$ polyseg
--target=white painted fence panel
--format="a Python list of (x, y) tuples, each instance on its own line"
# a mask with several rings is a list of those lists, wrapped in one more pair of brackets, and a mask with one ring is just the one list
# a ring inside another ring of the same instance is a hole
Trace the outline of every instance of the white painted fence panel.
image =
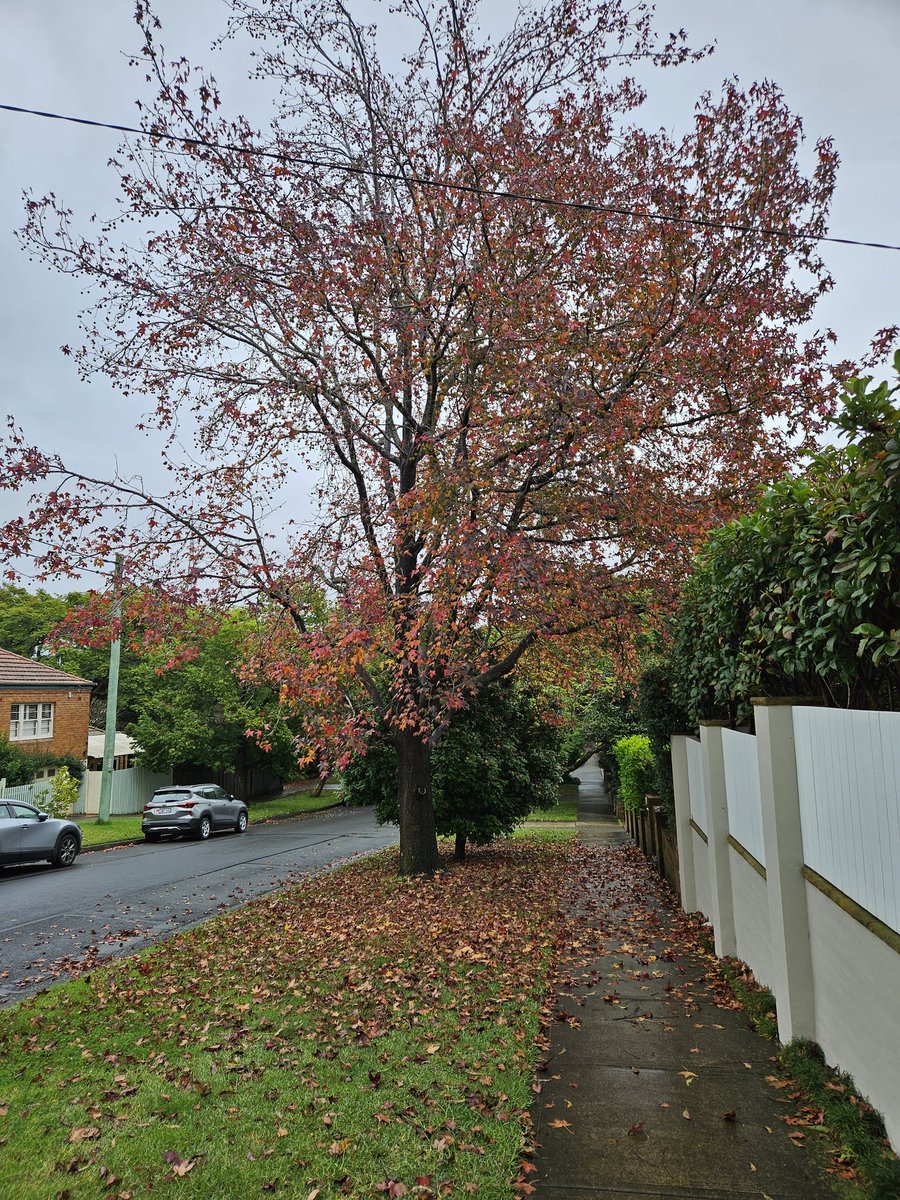
[(52, 799), (52, 791), (51, 780), (46, 779), (26, 784), (0, 788), (0, 797), (12, 801), (21, 801), (42, 808)]
[(803, 707), (795, 709), (793, 716), (803, 841), (804, 862), (893, 929), (900, 930), (900, 713), (856, 711)]
[[(156, 789), (172, 783), (171, 773), (156, 773), (137, 766), (112, 772), (112, 784), (110, 800), (110, 816), (139, 813)], [(96, 815), (99, 810), (99, 800), (102, 771), (85, 772), (78, 803), (73, 812), (77, 815)]]
[(691, 817), (706, 835), (709, 831), (708, 812), (702, 750), (700, 741), (691, 738), (686, 741), (687, 760), (690, 796)]
[(722, 733), (729, 833), (765, 867), (765, 855), (756, 738), (751, 735), (723, 728)]

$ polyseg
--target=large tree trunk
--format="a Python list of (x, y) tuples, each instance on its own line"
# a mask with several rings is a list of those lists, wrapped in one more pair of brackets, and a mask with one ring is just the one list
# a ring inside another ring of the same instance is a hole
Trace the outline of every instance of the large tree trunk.
[(433, 874), (438, 864), (438, 857), (431, 783), (431, 747), (411, 733), (401, 731), (395, 737), (397, 753), (400, 838), (400, 873), (404, 875)]

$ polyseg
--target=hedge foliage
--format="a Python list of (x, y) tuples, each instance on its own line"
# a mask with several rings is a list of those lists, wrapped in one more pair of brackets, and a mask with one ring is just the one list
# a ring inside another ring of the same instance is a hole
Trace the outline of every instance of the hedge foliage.
[(645, 796), (653, 790), (655, 775), (655, 763), (649, 739), (646, 735), (636, 734), (617, 740), (613, 748), (618, 767), (618, 796), (627, 811), (634, 811), (643, 806)]
[[(803, 477), (784, 477), (767, 492), (754, 512), (715, 531), (707, 542), (683, 591), (672, 660), (674, 697), (693, 719), (721, 717), (739, 724), (748, 718), (754, 695), (803, 695), (829, 706), (897, 709), (900, 705), (900, 411), (896, 398), (900, 389), (867, 377), (850, 381), (836, 424), (847, 438), (847, 445), (828, 447), (813, 458)], [(900, 378), (900, 351), (892, 364)]]

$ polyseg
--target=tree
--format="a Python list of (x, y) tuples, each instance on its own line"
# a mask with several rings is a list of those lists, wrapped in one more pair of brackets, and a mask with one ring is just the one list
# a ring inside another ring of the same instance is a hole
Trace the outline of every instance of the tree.
[[(205, 635), (193, 658), (180, 661), (175, 667), (152, 669), (168, 660), (169, 648), (161, 647), (147, 664), (142, 691), (138, 698), (139, 717), (127, 727), (140, 747), (140, 761), (152, 770), (165, 771), (177, 766), (190, 765), (235, 772), (243, 782), (242, 794), (247, 795), (250, 770), (265, 765), (276, 777), (289, 778), (297, 763), (293, 732), (279, 714), (277, 697), (268, 686), (242, 678), (242, 659), (256, 632), (256, 623), (247, 613), (231, 612), (223, 618), (207, 615)], [(257, 736), (247, 734), (255, 728)]]
[[(534, 809), (551, 807), (558, 799), (562, 776), (560, 753), (562, 739), (558, 728), (541, 715), (535, 698), (505, 679), (486, 687), (469, 708), (454, 715), (433, 756), (433, 790), (437, 833), (454, 837), (456, 859), (464, 859), (467, 841), (479, 845), (508, 834)], [(351, 759), (344, 771), (344, 789), (351, 803), (376, 805), (379, 822), (400, 822), (396, 783), (396, 751), (390, 740), (383, 736), (371, 738), (365, 752)]]
[(42, 588), (33, 593), (11, 583), (0, 587), (0, 647), (29, 658), (45, 658), (45, 643), (53, 630), (64, 618), (76, 593), (71, 594), (65, 598), (53, 596)]
[[(686, 586), (678, 617), (673, 659), (675, 691), (694, 720), (721, 715), (735, 722), (749, 719), (754, 695), (804, 695), (830, 706), (897, 709), (900, 705), (900, 575), (900, 406), (896, 403), (900, 388), (865, 377), (851, 380), (835, 423), (849, 440), (845, 446), (829, 446), (814, 456), (803, 473), (782, 477), (764, 495), (753, 512), (715, 531), (702, 549)], [(894, 357), (894, 368), (900, 378), (900, 351)]]
[[(676, 66), (692, 57), (682, 34), (658, 40), (647, 7), (618, 0), (550, 0), (541, 11), (521, 11), (509, 33), (493, 43), (479, 33), (476, 0), (399, 0), (391, 18), (421, 38), (395, 74), (379, 58), (376, 31), (358, 24), (342, 1), (232, 0), (232, 35), (256, 38), (258, 76), (281, 89), (268, 132), (222, 117), (215, 80), (165, 56), (149, 6), (136, 4), (143, 46), (135, 61), (157, 92), (141, 109), (144, 135), (130, 139), (112, 164), (121, 181), (123, 214), (85, 238), (54, 197), (28, 199), (28, 249), (96, 289), (78, 362), (84, 373), (99, 371), (148, 408), (141, 421), (166, 433), (171, 490), (153, 494), (140, 478), (94, 479), (11, 429), (0, 482), (36, 492), (29, 514), (4, 530), (13, 554), (31, 555), (43, 572), (71, 572), (121, 551), (132, 579), (152, 583), (186, 604), (263, 600), (280, 605), (294, 631), (272, 671), (284, 699), (295, 701), (326, 759), (342, 761), (376, 724), (388, 728), (397, 752), (402, 872), (431, 872), (437, 862), (430, 759), (455, 713), (520, 664), (531, 648), (601, 627), (637, 608), (632, 592), (668, 588), (703, 529), (737, 511), (807, 443), (830, 399), (823, 364), (827, 338), (799, 334), (829, 281), (814, 247), (826, 225), (837, 160), (830, 142), (818, 143), (810, 177), (798, 165), (802, 127), (771, 83), (699, 98), (691, 131), (677, 139), (632, 123), (645, 94), (628, 72), (637, 65)], [(319, 514), (306, 526), (274, 516), (292, 473), (312, 460), (323, 467)], [(310, 625), (302, 596), (314, 579), (338, 597), (328, 622)], [(180, 442), (193, 431), (194, 454), (178, 457)]]

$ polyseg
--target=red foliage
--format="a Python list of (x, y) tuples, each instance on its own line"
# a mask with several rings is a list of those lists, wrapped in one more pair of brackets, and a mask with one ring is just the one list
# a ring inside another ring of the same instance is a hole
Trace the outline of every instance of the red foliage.
[[(270, 666), (307, 717), (322, 748), (344, 748), (375, 711), (399, 735), (434, 741), (450, 715), (490, 679), (513, 669), (529, 647), (626, 619), (652, 596), (663, 597), (705, 530), (745, 506), (815, 430), (830, 401), (822, 335), (803, 341), (799, 332), (828, 281), (811, 236), (824, 232), (837, 161), (830, 142), (819, 143), (811, 177), (797, 165), (802, 127), (771, 83), (699, 99), (693, 131), (679, 140), (629, 125), (643, 92), (625, 72), (638, 59), (674, 66), (691, 56), (681, 35), (656, 43), (647, 13), (620, 0), (555, 0), (493, 47), (478, 39), (474, 1), (438, 8), (404, 77), (387, 77), (370, 36), (335, 1), (304, 9), (291, 3), (234, 11), (259, 44), (260, 71), (283, 81), (283, 104), (265, 137), (221, 115), (214, 81), (164, 57), (153, 16), (141, 8), (146, 61), (159, 93), (142, 111), (152, 142), (135, 140), (115, 159), (127, 213), (88, 241), (53, 197), (30, 202), (26, 241), (53, 266), (89, 278), (99, 293), (77, 361), (151, 407), (141, 421), (168, 434), (169, 493), (153, 496), (138, 479), (90, 480), (12, 431), (0, 482), (10, 489), (45, 483), (28, 516), (5, 527), (7, 545), (48, 572), (75, 571), (123, 551), (130, 575), (189, 606), (203, 595), (224, 604), (260, 598), (290, 618)], [(310, 464), (322, 466), (318, 516), (307, 528), (275, 516), (287, 480)], [(328, 619), (310, 621), (308, 601), (315, 582), (339, 598)], [(190, 458), (176, 453), (188, 428), (197, 444)], [(400, 10), (422, 26), (419, 3), (401, 0)]]

